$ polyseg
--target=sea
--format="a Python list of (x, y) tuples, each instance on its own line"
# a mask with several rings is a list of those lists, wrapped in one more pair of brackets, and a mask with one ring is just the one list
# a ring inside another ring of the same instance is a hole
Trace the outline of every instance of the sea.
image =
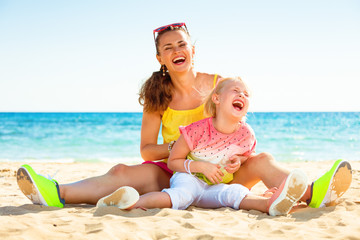
[[(28, 162), (106, 162), (132, 164), (142, 162), (140, 151), (140, 136), (142, 113), (133, 113), (121, 112), (119, 113), (0, 113), (0, 162), (13, 162), (17, 161)], [(341, 159), (346, 159), (352, 161), (360, 161), (360, 112), (253, 112), (247, 114), (247, 121), (254, 130), (257, 140), (256, 152), (270, 152), (279, 162), (308, 161), (317, 161)], [(159, 133), (158, 143), (162, 143), (162, 137)]]

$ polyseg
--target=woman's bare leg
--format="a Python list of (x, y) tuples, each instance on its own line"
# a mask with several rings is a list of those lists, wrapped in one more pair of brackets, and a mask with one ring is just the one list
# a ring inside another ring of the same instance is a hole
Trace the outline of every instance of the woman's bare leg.
[[(240, 169), (234, 174), (234, 180), (230, 183), (238, 183), (250, 189), (257, 183), (262, 180), (266, 187), (270, 188), (275, 187), (279, 187), (283, 180), (289, 175), (289, 171), (278, 164), (270, 153), (261, 153), (251, 157), (241, 165)], [(301, 199), (302, 201), (306, 201), (310, 198), (310, 194), (311, 186), (309, 185), (305, 193)]]
[(149, 192), (158, 191), (169, 187), (170, 174), (169, 174), (159, 167), (153, 164), (142, 164), (133, 166), (129, 166), (122, 164), (118, 164), (110, 169), (106, 174), (99, 176), (86, 179), (73, 183), (60, 185), (60, 197), (65, 199), (66, 204), (80, 204), (78, 203), (96, 204), (99, 199), (110, 194), (120, 187), (125, 186), (130, 186), (136, 189), (141, 195)]

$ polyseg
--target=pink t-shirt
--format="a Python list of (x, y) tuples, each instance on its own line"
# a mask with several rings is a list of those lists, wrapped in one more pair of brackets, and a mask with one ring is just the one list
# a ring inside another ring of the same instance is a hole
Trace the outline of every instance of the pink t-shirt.
[(250, 155), (251, 153), (255, 151), (256, 141), (255, 135), (253, 129), (245, 122), (239, 122), (240, 126), (236, 132), (229, 134), (225, 134), (220, 132), (215, 129), (212, 122), (212, 118), (207, 118), (193, 123), (185, 127), (181, 126), (180, 131), (184, 137), (191, 151), (189, 154), (190, 158), (194, 160), (199, 160), (206, 161), (223, 166), (227, 164), (228, 159), (235, 154), (246, 156)]

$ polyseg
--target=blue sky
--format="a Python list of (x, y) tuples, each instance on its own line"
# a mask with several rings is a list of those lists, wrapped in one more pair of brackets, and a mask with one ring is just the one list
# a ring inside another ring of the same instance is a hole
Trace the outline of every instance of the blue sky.
[(0, 111), (32, 111), (71, 112), (142, 111), (137, 99), (138, 91), (144, 80), (161, 67), (156, 60), (152, 32), (154, 28), (173, 22), (186, 22), (196, 48), (195, 67), (199, 72), (218, 73), (224, 76), (241, 76), (254, 92), (250, 111), (360, 111), (360, 1), (353, 0), (333, 1), (245, 1), (241, 0), (225, 1), (114, 1), (40, 1), (0, 0)]

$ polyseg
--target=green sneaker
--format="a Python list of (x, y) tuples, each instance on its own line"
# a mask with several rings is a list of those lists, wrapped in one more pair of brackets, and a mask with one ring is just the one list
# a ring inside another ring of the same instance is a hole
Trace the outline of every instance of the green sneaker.
[(47, 178), (41, 175), (35, 173), (35, 171), (28, 165), (22, 165), (17, 172), (17, 182), (20, 189), (24, 194), (28, 198), (35, 204), (37, 204), (56, 207), (63, 208), (65, 203), (64, 199), (60, 199), (60, 191), (59, 186), (56, 180)]
[(339, 159), (334, 164), (331, 169), (318, 179), (313, 182), (311, 186), (311, 197), (309, 202), (308, 200), (308, 205), (313, 208), (323, 207), (336, 205), (339, 198), (346, 192), (350, 185), (352, 180), (352, 175), (351, 166), (349, 162)]

